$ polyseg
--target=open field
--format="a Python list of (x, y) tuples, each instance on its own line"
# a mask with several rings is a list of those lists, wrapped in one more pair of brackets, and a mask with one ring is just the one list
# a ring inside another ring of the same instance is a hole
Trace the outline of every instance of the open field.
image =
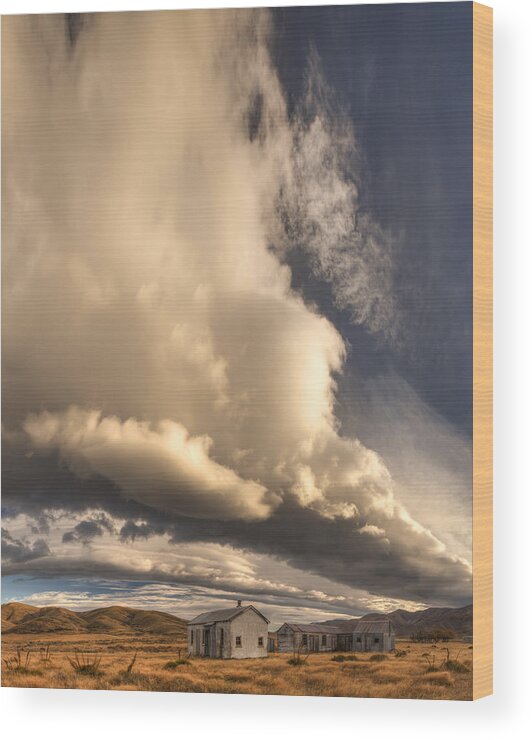
[[(446, 647), (397, 641), (397, 654), (389, 654), (382, 660), (374, 659), (375, 654), (337, 654), (312, 654), (299, 665), (289, 665), (290, 654), (271, 655), (267, 658), (236, 661), (195, 658), (175, 666), (178, 646), (183, 657), (187, 649), (162, 636), (70, 635), (13, 635), (2, 636), (2, 656), (12, 666), (7, 668), (3, 659), (2, 685), (12, 687), (231, 693), (365, 697), (416, 698), (444, 700), (467, 700), (471, 698), (472, 684), (472, 649), (465, 643), (448, 643), (451, 660), (448, 665), (442, 665), (447, 658)], [(79, 657), (77, 670), (68, 659), (76, 663), (76, 651)], [(18, 649), (22, 666), (16, 667)], [(136, 651), (138, 656), (128, 671)], [(27, 651), (31, 656), (26, 666)]]

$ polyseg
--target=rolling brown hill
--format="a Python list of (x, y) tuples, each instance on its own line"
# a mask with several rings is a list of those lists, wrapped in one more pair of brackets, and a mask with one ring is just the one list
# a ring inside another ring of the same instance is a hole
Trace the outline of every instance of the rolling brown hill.
[(1, 616), (1, 626), (2, 632), (6, 631), (11, 628), (16, 626), (17, 623), (21, 621), (24, 616), (40, 610), (36, 607), (17, 602), (12, 602), (2, 605)]
[[(458, 635), (471, 635), (473, 611), (472, 604), (464, 607), (454, 608), (443, 608), (433, 607), (415, 612), (411, 612), (401, 609), (385, 614), (373, 612), (359, 618), (365, 620), (379, 620), (387, 617), (391, 620), (397, 635), (402, 636), (409, 636), (419, 630), (423, 630), (429, 632), (436, 629), (450, 629)], [(330, 620), (322, 624), (333, 624), (339, 626), (346, 626), (359, 620)]]
[(39, 608), (16, 602), (2, 604), (2, 633), (20, 634), (50, 632), (79, 633), (133, 634), (139, 633), (172, 635), (183, 638), (186, 634), (186, 621), (167, 613), (116, 606), (101, 608), (83, 612), (78, 612), (58, 607), (47, 607)]

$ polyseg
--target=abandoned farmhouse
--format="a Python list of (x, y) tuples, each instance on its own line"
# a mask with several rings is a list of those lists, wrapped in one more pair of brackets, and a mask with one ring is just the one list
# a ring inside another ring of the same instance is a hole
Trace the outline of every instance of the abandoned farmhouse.
[(373, 621), (365, 620), (349, 620), (343, 625), (285, 623), (274, 633), (268, 631), (269, 620), (253, 605), (243, 606), (239, 600), (236, 607), (201, 613), (187, 624), (187, 636), (189, 655), (216, 658), (250, 658), (267, 657), (268, 652), (293, 653), (346, 651), (365, 652), (389, 652), (395, 648), (395, 632), (391, 621), (387, 619)]
[(202, 613), (189, 622), (187, 626), (187, 637), (189, 653), (195, 656), (218, 658), (258, 658), (267, 656), (268, 636), (268, 628), (269, 620), (252, 605), (243, 606), (239, 600), (236, 607)]

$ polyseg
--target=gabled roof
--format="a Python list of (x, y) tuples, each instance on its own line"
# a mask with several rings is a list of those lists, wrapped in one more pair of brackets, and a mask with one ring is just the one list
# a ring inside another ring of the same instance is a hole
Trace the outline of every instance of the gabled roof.
[(200, 614), (188, 622), (189, 625), (194, 624), (205, 624), (224, 621), (230, 621), (237, 616), (250, 609), (255, 612), (269, 624), (269, 621), (261, 612), (252, 605), (236, 607), (231, 608), (211, 611)]
[(394, 629), (390, 620), (379, 620), (375, 621), (363, 620), (358, 620), (353, 626), (352, 630), (354, 634), (373, 633), (393, 633)]

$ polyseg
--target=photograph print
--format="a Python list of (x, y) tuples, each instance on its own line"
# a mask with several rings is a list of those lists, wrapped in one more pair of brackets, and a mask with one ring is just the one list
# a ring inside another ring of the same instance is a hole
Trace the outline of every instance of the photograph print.
[(473, 3), (439, 3), (3, 16), (2, 21), (2, 685), (11, 687), (466, 700), (473, 698), (473, 70)]

